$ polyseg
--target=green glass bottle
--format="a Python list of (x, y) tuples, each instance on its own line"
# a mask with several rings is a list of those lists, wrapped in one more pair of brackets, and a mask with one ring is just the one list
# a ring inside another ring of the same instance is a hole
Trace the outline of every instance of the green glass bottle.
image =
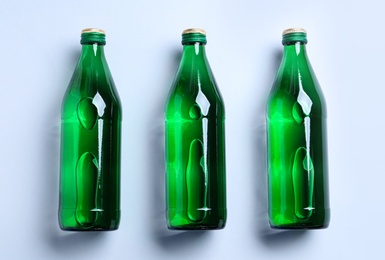
[(61, 169), (60, 190), (59, 223), (62, 230), (75, 230), (79, 231), (98, 230), (114, 230), (118, 228), (120, 220), (120, 148), (121, 126), (121, 104), (109, 69), (104, 55), (105, 35), (104, 31), (99, 29), (83, 29), (81, 36), (82, 52), (76, 68), (66, 92), (62, 103), (61, 146)]
[(324, 98), (307, 56), (306, 50), (307, 36), (306, 31), (302, 29), (288, 29), (283, 32), (283, 41), (284, 49), (283, 58), (267, 103), (268, 180), (270, 224), (272, 228), (293, 229), (308, 229), (325, 228), (329, 225), (330, 215), (328, 189), (328, 173), (326, 127), (326, 106)]
[(166, 120), (166, 180), (167, 220), (169, 229), (182, 229), (186, 230), (203, 229), (219, 229), (224, 228), (226, 220), (226, 194), (225, 171), (225, 141), (224, 126), (225, 114), (223, 101), (208, 62), (205, 51), (206, 39), (206, 32), (201, 29), (188, 29), (183, 31), (182, 35), (183, 55), (167, 101), (165, 116)]

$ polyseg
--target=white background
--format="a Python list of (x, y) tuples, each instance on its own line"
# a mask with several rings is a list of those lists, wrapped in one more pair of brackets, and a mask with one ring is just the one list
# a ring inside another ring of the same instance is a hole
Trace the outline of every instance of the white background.
[[(385, 189), (384, 165), (384, 95), (385, 55), (384, 14), (385, 4), (381, 1), (327, 0), (255, 1), (249, 0), (139, 1), (52, 1), (2, 0), (0, 4), (0, 101), (1, 121), (0, 132), (0, 259), (186, 259), (382, 259), (384, 245)], [(57, 219), (59, 174), (60, 116), (61, 101), (80, 53), (80, 31), (87, 27), (105, 28), (107, 35), (106, 56), (123, 105), (121, 225), (118, 231), (85, 233), (64, 232), (59, 229)], [(265, 118), (265, 103), (282, 56), (281, 31), (289, 27), (302, 27), (308, 30), (308, 54), (325, 96), (328, 106), (329, 165), (330, 175), (331, 223), (329, 229), (314, 231), (274, 231), (269, 228), (267, 216)], [(182, 29), (199, 26), (207, 31), (207, 55), (226, 105), (226, 125), (228, 220), (225, 230), (204, 232), (184, 232), (168, 231), (165, 224), (164, 177), (163, 110), (168, 92), (179, 63), (182, 47), (180, 43)]]

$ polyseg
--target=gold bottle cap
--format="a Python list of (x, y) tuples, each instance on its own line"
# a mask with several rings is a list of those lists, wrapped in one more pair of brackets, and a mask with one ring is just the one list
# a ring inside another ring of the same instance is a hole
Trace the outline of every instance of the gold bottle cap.
[(206, 35), (206, 31), (202, 29), (198, 28), (192, 28), (188, 29), (185, 29), (182, 33), (182, 35), (187, 34), (195, 33), (199, 33), (205, 35)]
[(282, 34), (283, 35), (289, 34), (292, 33), (305, 33), (305, 34), (307, 33), (305, 29), (301, 28), (287, 28), (289, 29), (285, 29)]
[(101, 29), (93, 28), (85, 28), (87, 29), (83, 29), (81, 32), (81, 34), (85, 33), (89, 33), (93, 32), (100, 33), (105, 35), (105, 31)]

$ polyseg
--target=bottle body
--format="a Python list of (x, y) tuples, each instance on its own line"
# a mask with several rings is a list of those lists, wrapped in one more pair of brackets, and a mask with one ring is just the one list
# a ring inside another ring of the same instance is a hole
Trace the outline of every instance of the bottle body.
[(330, 215), (328, 189), (328, 174), (326, 124), (326, 105), (319, 85), (306, 55), (305, 43), (297, 42), (285, 45), (284, 56), (268, 101), (267, 110), (268, 175), (269, 207), (270, 225), (274, 228), (296, 229), (309, 228), (326, 228), (329, 223)]
[(59, 222), (61, 229), (82, 231), (95, 230), (114, 230), (118, 228), (120, 220), (120, 147), (121, 125), (121, 107), (119, 98), (115, 88), (113, 80), (104, 56), (103, 45), (93, 44), (83, 44), (82, 53), (64, 98), (62, 106), (61, 163)]
[(167, 101), (165, 117), (166, 121), (166, 186), (167, 220), (169, 229), (220, 229), (225, 226), (226, 218), (226, 191), (225, 168), (225, 138), (224, 133), (225, 115), (223, 102), (204, 53), (204, 45), (198, 43), (189, 45), (185, 45), (182, 60)]

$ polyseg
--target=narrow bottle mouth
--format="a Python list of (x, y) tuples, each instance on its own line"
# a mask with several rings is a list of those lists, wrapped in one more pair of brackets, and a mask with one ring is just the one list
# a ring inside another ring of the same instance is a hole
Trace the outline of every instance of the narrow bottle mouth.
[(84, 44), (94, 44), (105, 45), (106, 43), (106, 35), (104, 30), (95, 28), (85, 28), (87, 29), (83, 29), (81, 33), (81, 39), (80, 43), (83, 45)]
[(195, 43), (197, 42), (205, 44), (207, 43), (206, 34), (205, 30), (198, 28), (192, 28), (188, 29), (185, 29), (182, 33), (182, 45), (186, 45)]
[(307, 33), (305, 29), (299, 28), (291, 28), (284, 30), (282, 34), (282, 44), (284, 45), (288, 45), (293, 44), (297, 42), (300, 42), (306, 44), (307, 42)]

